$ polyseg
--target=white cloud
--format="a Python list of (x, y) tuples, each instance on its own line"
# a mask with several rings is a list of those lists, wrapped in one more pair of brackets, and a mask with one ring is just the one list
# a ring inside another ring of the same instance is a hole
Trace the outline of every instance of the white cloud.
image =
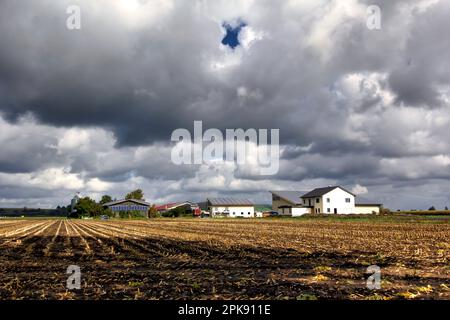
[(354, 193), (356, 195), (367, 194), (368, 192), (368, 188), (364, 186), (362, 186), (358, 184), (356, 185), (352, 188), (352, 193)]

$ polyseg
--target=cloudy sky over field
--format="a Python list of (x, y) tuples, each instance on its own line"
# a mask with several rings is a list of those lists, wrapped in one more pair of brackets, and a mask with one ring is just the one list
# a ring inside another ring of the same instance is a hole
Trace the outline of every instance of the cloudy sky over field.
[[(203, 201), (207, 196), (244, 195), (260, 203), (270, 203), (269, 189), (308, 190), (315, 187), (340, 184), (365, 197), (381, 201), (388, 207), (406, 209), (450, 206), (450, 36), (450, 1), (373, 0), (317, 1), (222, 0), (214, 1), (132, 0), (58, 0), (1, 0), (0, 9), (0, 207), (67, 205), (75, 191), (98, 198), (104, 193), (119, 198), (134, 188), (143, 188), (147, 201), (159, 203), (177, 200)], [(232, 163), (175, 166), (171, 161), (171, 132), (179, 127), (193, 131), (193, 120), (203, 120), (203, 128), (253, 128), (280, 129), (281, 158), (279, 173), (265, 178)], [(221, 43), (226, 34), (224, 23), (234, 26), (241, 22), (246, 24), (238, 34), (239, 45), (233, 49)], [(366, 25), (368, 5), (380, 5), (382, 15), (381, 30), (369, 30)], [(71, 3), (81, 7), (81, 30), (68, 30), (66, 9)]]

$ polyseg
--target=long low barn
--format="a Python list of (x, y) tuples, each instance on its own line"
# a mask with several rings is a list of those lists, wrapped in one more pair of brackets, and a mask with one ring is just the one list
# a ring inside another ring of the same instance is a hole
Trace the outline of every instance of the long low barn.
[(246, 199), (236, 198), (231, 198), (211, 198), (207, 199), (207, 206), (210, 213), (212, 217), (219, 217), (242, 218), (254, 218), (255, 216), (254, 204), (250, 200)]
[(137, 212), (146, 217), (148, 216), (148, 212), (151, 205), (151, 204), (146, 202), (142, 200), (130, 199), (124, 199), (122, 200), (118, 200), (103, 204), (104, 207), (111, 209), (112, 212), (116, 213), (116, 215), (118, 215), (122, 212)]

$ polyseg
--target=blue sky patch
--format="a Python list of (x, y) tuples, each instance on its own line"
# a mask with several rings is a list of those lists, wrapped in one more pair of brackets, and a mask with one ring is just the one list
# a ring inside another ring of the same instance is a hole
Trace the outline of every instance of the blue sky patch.
[(247, 24), (244, 22), (239, 22), (236, 26), (232, 25), (228, 23), (223, 23), (223, 27), (225, 28), (226, 32), (226, 34), (221, 43), (224, 45), (227, 45), (233, 49), (240, 45), (238, 37), (240, 32)]

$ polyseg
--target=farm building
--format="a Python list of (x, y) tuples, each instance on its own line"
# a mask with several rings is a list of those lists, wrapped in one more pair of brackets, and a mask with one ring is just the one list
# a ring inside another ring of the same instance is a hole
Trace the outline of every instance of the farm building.
[(310, 208), (303, 206), (303, 202), (301, 198), (302, 195), (308, 193), (305, 191), (271, 191), (272, 195), (272, 210), (277, 211), (280, 215), (293, 216), (299, 216), (310, 212)]
[(110, 202), (103, 204), (103, 206), (110, 209), (114, 213), (118, 216), (122, 213), (131, 212), (139, 212), (142, 216), (147, 217), (149, 208), (150, 208), (151, 204), (146, 202), (142, 200), (130, 199), (119, 200)]
[(364, 198), (365, 197), (357, 196), (355, 200), (355, 205), (356, 213), (359, 214), (363, 214), (380, 213), (382, 208), (383, 208), (383, 204), (379, 203), (379, 202)]
[(250, 200), (246, 199), (238, 198), (208, 198), (207, 201), (207, 208), (210, 213), (211, 217), (219, 217), (242, 218), (254, 218), (255, 216), (254, 204)]
[(295, 191), (271, 191), (272, 195), (272, 209), (279, 212), (280, 215), (296, 216), (300, 216), (304, 214), (364, 214), (379, 213), (381, 209), (382, 204), (362, 198), (358, 197), (347, 190), (339, 186), (329, 186), (331, 187), (317, 188), (309, 192)]
[(72, 198), (70, 208), (70, 213), (75, 213), (76, 211), (75, 207), (78, 203), (80, 200), (80, 194), (78, 191), (77, 194)]
[(165, 204), (156, 206), (156, 210), (160, 213), (162, 213), (170, 211), (178, 208), (182, 208), (186, 210), (186, 212), (191, 212), (194, 216), (198, 216), (202, 213), (198, 204), (187, 201), (184, 202), (178, 202)]

